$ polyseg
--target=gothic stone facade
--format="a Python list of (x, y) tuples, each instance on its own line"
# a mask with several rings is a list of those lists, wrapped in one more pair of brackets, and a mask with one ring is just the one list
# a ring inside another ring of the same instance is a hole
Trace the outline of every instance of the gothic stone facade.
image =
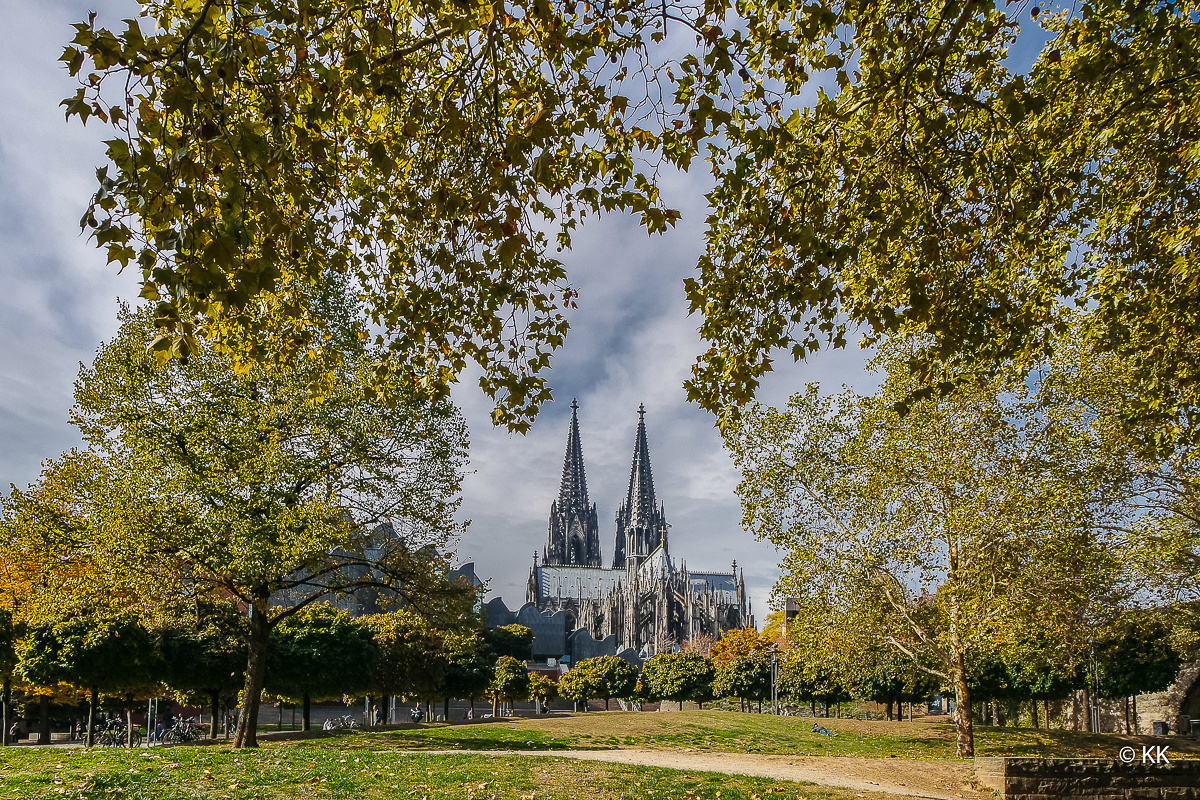
[(584, 630), (597, 640), (615, 636), (617, 649), (633, 648), (643, 658), (674, 649), (679, 643), (703, 634), (717, 637), (724, 630), (754, 626), (746, 596), (743, 578), (734, 561), (730, 572), (692, 572), (671, 557), (665, 507), (656, 502), (644, 418), (644, 407), (640, 408), (628, 491), (617, 512), (615, 543), (611, 567), (603, 566), (595, 504), (589, 502), (577, 416), (578, 404), (573, 401), (559, 497), (551, 506), (547, 544), (539, 560), (536, 552), (527, 587), (527, 600), (544, 613), (565, 612), (567, 630)]

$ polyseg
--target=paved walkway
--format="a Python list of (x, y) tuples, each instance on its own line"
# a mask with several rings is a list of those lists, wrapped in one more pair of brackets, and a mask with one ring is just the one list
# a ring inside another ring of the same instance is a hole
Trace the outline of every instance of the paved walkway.
[(972, 776), (974, 766), (970, 762), (918, 761), (899, 759), (817, 757), (728, 753), (694, 753), (666, 750), (622, 749), (618, 750), (576, 750), (541, 752), (506, 750), (500, 751), (426, 750), (400, 751), (408, 753), (481, 754), (536, 757), (558, 757), (676, 769), (691, 772), (716, 772), (812, 783), (861, 791), (879, 792), (902, 797), (932, 798), (936, 800), (993, 800), (993, 793), (970, 790), (963, 783)]

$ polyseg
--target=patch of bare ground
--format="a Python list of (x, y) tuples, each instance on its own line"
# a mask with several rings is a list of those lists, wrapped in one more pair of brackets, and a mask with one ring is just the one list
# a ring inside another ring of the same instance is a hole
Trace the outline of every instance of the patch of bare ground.
[[(744, 775), (876, 793), (884, 798), (935, 798), (939, 800), (993, 800), (993, 792), (976, 790), (969, 785), (973, 777), (973, 766), (970, 762), (920, 761), (890, 758), (852, 758), (785, 756), (735, 753), (687, 753), (672, 751), (627, 748), (618, 750), (563, 751), (552, 754), (522, 753), (527, 757), (560, 758), (674, 769), (689, 772), (714, 772), (733, 775)], [(518, 755), (511, 751), (493, 751), (495, 755)]]

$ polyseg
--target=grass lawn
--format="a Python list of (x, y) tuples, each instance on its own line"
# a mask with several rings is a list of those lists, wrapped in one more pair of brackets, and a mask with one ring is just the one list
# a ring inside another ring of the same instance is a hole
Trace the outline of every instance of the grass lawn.
[(0, 751), (0, 797), (24, 800), (98, 800), (105, 797), (126, 800), (178, 800), (200, 798), (231, 800), (267, 800), (333, 798), (376, 800), (400, 798), (474, 800), (549, 800), (553, 798), (595, 798), (599, 800), (775, 800), (849, 800), (884, 796), (766, 779), (552, 759), (511, 756), (406, 754), (310, 747), (290, 743), (268, 746), (256, 751), (232, 751), (223, 746), (185, 747), (144, 751), (13, 748)]
[[(504, 749), (523, 750), (653, 748), (703, 752), (728, 752), (820, 756), (889, 757), (912, 759), (952, 759), (955, 751), (954, 727), (948, 722), (890, 722), (784, 717), (716, 711), (691, 711), (679, 713), (605, 712), (467, 723), (425, 724), (383, 732), (363, 733), (349, 732), (309, 743), (314, 746), (359, 747), (370, 749)], [(977, 726), (976, 753), (982, 756), (1016, 755), (1113, 757), (1124, 743), (1163, 743), (1157, 739), (1029, 728), (998, 728)], [(1195, 742), (1172, 744), (1172, 755), (1200, 752)], [(832, 738), (812, 732), (814, 720), (839, 735)]]

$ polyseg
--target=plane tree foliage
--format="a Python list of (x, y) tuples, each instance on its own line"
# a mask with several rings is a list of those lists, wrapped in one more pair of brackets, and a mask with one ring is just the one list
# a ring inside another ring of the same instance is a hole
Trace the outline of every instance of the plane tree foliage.
[(791, 398), (782, 410), (754, 406), (725, 438), (743, 478), (738, 488), (746, 528), (783, 550), (783, 576), (776, 591), (837, 612), (844, 627), (871, 625), (886, 644), (941, 680), (956, 696), (957, 752), (964, 758), (973, 752), (968, 658), (973, 646), (1039, 627), (1068, 642), (1094, 604), (1117, 584), (1131, 510), (1122, 502), (1130, 490), (1121, 471), (1110, 469), (1107, 443), (1099, 439), (1088, 409), (1065, 399), (1050, 405), (1026, 394), (1036, 390), (1025, 384), (978, 383), (969, 391), (917, 400), (903, 416), (895, 407), (914, 388), (903, 348), (897, 345), (879, 357), (884, 380), (878, 394), (865, 398), (846, 390), (832, 397), (813, 386)]
[(963, 0), (932, 4), (866, 4), (829, 0), (793, 5), (753, 0), (737, 4), (741, 35), (733, 50), (752, 74), (711, 151), (716, 186), (709, 194), (708, 246), (686, 291), (711, 347), (700, 356), (690, 388), (691, 397), (718, 414), (748, 403), (778, 354), (802, 359), (828, 345), (841, 348), (855, 331), (868, 346), (894, 334), (920, 337), (907, 365), (917, 381), (896, 401), (906, 404), (997, 373), (1025, 374), (1055, 348), (1067, 311), (1082, 307), (1083, 340), (1092, 355), (1116, 354), (1129, 365), (1132, 379), (1124, 420), (1145, 449), (1163, 452), (1200, 435), (1200, 370), (1194, 331), (1200, 328), (1200, 269), (1195, 244), (1200, 216), (1200, 110), (1193, 101), (1200, 86), (1200, 6), (1193, 2), (1092, 0), (1044, 11), (1037, 4)]
[(550, 246), (566, 247), (584, 217), (608, 210), (633, 211), (651, 232), (673, 224), (678, 214), (658, 204), (659, 166), (687, 167), (703, 151), (716, 181), (708, 199), (708, 246), (685, 290), (710, 347), (699, 358), (688, 390), (695, 401), (721, 415), (748, 402), (779, 350), (798, 360), (859, 330), (870, 344), (892, 333), (921, 334), (906, 402), (947, 390), (973, 373), (1024, 372), (1055, 345), (1064, 309), (1085, 307), (1088, 347), (1127, 359), (1136, 381), (1125, 419), (1146, 448), (1164, 449), (1198, 434), (1196, 229), (1200, 59), (1196, 2), (1089, 0), (1052, 13), (1028, 2), (957, 0), (941, 3), (638, 2), (373, 0), (349, 5), (329, 0), (150, 0), (136, 19), (108, 29), (89, 16), (61, 56), (80, 86), (64, 103), (68, 117), (100, 121), (112, 132), (97, 191), (82, 221), (113, 262), (141, 270), (144, 296), (156, 305), (157, 348), (165, 357), (193, 352), (204, 335), (243, 359), (286, 358), (321, 345), (322, 319), (311, 307), (311, 287), (337, 273), (364, 298), (358, 324), (385, 344), (377, 366), (439, 397), (470, 360), (477, 364), (497, 422), (522, 431), (549, 393), (542, 376), (564, 335), (575, 294)]
[(59, 561), (99, 559), (109, 584), (104, 591), (132, 593), (149, 584), (170, 607), (194, 599), (238, 602), (247, 612), (247, 659), (236, 745), (254, 746), (258, 704), (272, 631), (282, 620), (315, 603), (368, 590), (373, 603), (390, 603), (426, 614), (457, 619), (468, 612), (474, 595), (446, 579), (446, 560), (439, 554), (456, 536), (455, 512), (466, 447), (465, 426), (454, 407), (409, 398), (386, 404), (369, 396), (369, 356), (348, 346), (338, 361), (316, 359), (288, 368), (256, 366), (237, 372), (226, 356), (209, 347), (163, 365), (147, 350), (156, 335), (147, 313), (126, 312), (118, 335), (100, 347), (93, 365), (80, 371), (73, 417), (88, 445), (80, 475), (56, 484), (47, 506), (72, 511), (43, 518), (60, 522), (43, 526)]

